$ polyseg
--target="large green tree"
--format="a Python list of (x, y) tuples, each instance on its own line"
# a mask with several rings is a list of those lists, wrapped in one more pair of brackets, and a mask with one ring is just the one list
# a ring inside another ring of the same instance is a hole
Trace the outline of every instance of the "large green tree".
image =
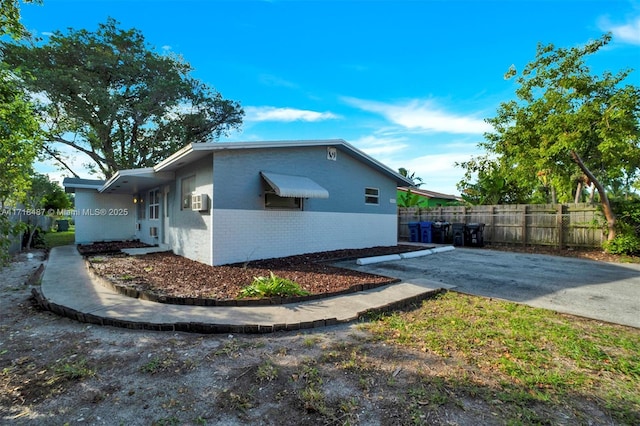
[[(32, 105), (26, 100), (15, 79), (2, 58), (0, 56), (0, 210), (8, 206), (13, 207), (26, 193), (29, 188), (33, 162), (37, 155), (39, 148), (39, 125), (36, 119)], [(9, 36), (15, 39), (25, 36), (26, 32), (20, 21), (20, 11), (18, 1), (14, 0), (0, 0), (0, 36)], [(19, 232), (21, 223), (12, 223), (5, 211), (0, 213), (0, 266), (6, 263), (8, 259), (8, 249), (11, 243), (10, 236)]]
[[(39, 147), (39, 141), (38, 137), (39, 125), (36, 119), (32, 105), (28, 102), (1, 55), (0, 58), (0, 203), (0, 207), (4, 207), (7, 201), (19, 201), (29, 187), (32, 165), (37, 155)], [(25, 35), (26, 31), (20, 21), (20, 12), (18, 0), (0, 0), (0, 36), (9, 36), (17, 40)]]
[(631, 70), (623, 70), (614, 74), (608, 71), (600, 75), (593, 74), (586, 63), (587, 58), (597, 52), (610, 42), (612, 35), (605, 35), (580, 47), (557, 48), (553, 45), (539, 45), (534, 60), (528, 63), (519, 74), (513, 66), (504, 77), (516, 77), (516, 99), (500, 104), (496, 116), (487, 120), (495, 131), (485, 134), (485, 141), (480, 144), (497, 164), (506, 178), (531, 189), (543, 186), (560, 199), (573, 200), (572, 191), (576, 183), (576, 176), (581, 177), (580, 181), (594, 184), (608, 224), (608, 240), (615, 238), (615, 217), (608, 198), (607, 189), (617, 185), (629, 185), (638, 177), (640, 162), (640, 89), (624, 82)]
[(190, 76), (192, 67), (176, 55), (161, 55), (148, 48), (143, 35), (136, 29), (123, 30), (118, 27), (119, 23), (110, 18), (94, 32), (69, 29), (66, 33), (55, 31), (46, 43), (2, 43), (2, 52), (30, 93), (38, 94), (39, 106), (47, 125), (45, 151), (72, 172), (57, 147), (63, 144), (89, 156), (96, 171), (108, 178), (120, 169), (146, 167), (151, 166), (188, 143), (212, 141), (242, 124), (243, 111), (238, 102), (224, 99), (212, 88)]
[[(463, 179), (457, 186), (464, 201), (473, 205), (521, 204), (535, 203), (540, 193), (535, 188), (531, 187), (529, 182), (519, 181), (508, 172), (509, 167), (502, 162), (484, 156), (472, 159), (466, 162), (457, 164), (465, 168), (465, 175)], [(474, 175), (476, 179), (474, 183), (473, 179)]]
[[(27, 34), (27, 32), (20, 20), (21, 16), (20, 13), (19, 0), (0, 0), (0, 35), (9, 35), (15, 39), (19, 39)], [(43, 0), (23, 0), (22, 3), (32, 3), (41, 4)]]

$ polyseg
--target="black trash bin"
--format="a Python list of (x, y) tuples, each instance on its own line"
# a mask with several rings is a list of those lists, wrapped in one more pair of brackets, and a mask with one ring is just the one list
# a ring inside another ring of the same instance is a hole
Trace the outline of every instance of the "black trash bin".
[(425, 222), (421, 222), (419, 223), (420, 227), (420, 241), (423, 243), (432, 243), (432, 222), (426, 221)]
[(466, 223), (452, 223), (452, 240), (454, 246), (465, 246), (465, 235)]
[(446, 222), (438, 222), (440, 221), (432, 223), (432, 233), (433, 243), (442, 244), (446, 243), (447, 241), (450, 225), (450, 223)]
[(69, 229), (69, 221), (67, 220), (58, 220), (56, 221), (57, 225), (57, 231), (60, 232), (68, 231)]
[(412, 242), (420, 242), (420, 224), (417, 222), (410, 222), (409, 224), (408, 222), (409, 232), (409, 241)]
[(466, 225), (465, 240), (465, 244), (476, 247), (480, 247), (484, 246), (483, 232), (485, 225), (484, 223), (471, 223)]

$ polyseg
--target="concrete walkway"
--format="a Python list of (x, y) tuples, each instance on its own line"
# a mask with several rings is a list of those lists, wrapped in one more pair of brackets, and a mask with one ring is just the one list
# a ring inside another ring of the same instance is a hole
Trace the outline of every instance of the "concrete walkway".
[(41, 291), (34, 290), (34, 294), (42, 307), (61, 315), (84, 322), (138, 329), (199, 332), (204, 333), (223, 333), (232, 332), (259, 333), (317, 327), (353, 321), (368, 313), (396, 309), (427, 298), (450, 286), (422, 278), (398, 283), (360, 292), (317, 300), (291, 304), (262, 306), (214, 307), (175, 305), (156, 303), (120, 295), (101, 285), (91, 278), (84, 260), (74, 245), (52, 248), (41, 282)]

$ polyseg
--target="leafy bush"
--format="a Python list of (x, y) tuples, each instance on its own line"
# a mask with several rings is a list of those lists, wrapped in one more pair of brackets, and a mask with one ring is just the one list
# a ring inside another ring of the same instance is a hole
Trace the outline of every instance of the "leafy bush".
[(617, 234), (615, 238), (611, 241), (606, 241), (603, 245), (604, 249), (609, 253), (614, 254), (624, 254), (628, 255), (633, 254), (640, 253), (640, 238), (636, 235), (632, 233), (626, 233), (622, 234)]
[(278, 296), (282, 297), (293, 296), (302, 296), (309, 295), (309, 292), (301, 288), (299, 284), (291, 280), (279, 277), (272, 272), (270, 272), (270, 276), (266, 277), (262, 276), (258, 277), (254, 277), (252, 284), (246, 287), (241, 290), (239, 298), (253, 297), (257, 298)]
[(603, 247), (605, 251), (614, 254), (630, 255), (640, 253), (640, 199), (632, 199), (628, 200), (617, 200), (612, 205), (617, 218), (616, 225), (616, 236), (614, 240), (604, 242)]

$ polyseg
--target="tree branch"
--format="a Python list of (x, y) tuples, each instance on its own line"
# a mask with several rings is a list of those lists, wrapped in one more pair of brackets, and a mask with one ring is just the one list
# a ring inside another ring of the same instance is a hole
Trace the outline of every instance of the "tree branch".
[(106, 167), (105, 169), (106, 160), (92, 150), (88, 150), (75, 143), (58, 136), (49, 137), (50, 141), (55, 142), (62, 143), (71, 147), (89, 156), (98, 166), (101, 171), (107, 178), (111, 176), (110, 175)]
[(54, 151), (50, 149), (46, 146), (43, 146), (44, 150), (53, 158), (57, 161), (66, 169), (73, 174), (74, 177), (79, 178), (79, 175), (75, 173), (65, 161), (63, 161), (61, 157)]

